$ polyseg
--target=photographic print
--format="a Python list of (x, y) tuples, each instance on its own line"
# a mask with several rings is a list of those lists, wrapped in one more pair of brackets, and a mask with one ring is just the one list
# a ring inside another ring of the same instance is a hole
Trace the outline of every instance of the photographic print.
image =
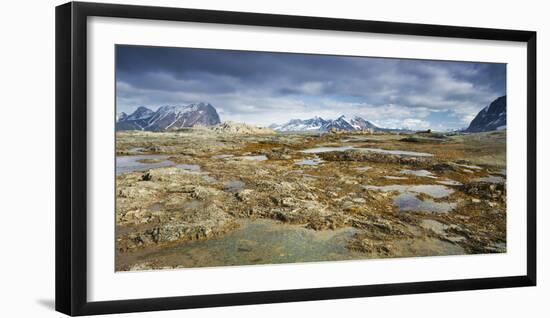
[(453, 61), (188, 48), (116, 45), (116, 52), (116, 181), (116, 236), (115, 271), (129, 271), (243, 265), (360, 260), (386, 258), (506, 253), (506, 64), (469, 61)]

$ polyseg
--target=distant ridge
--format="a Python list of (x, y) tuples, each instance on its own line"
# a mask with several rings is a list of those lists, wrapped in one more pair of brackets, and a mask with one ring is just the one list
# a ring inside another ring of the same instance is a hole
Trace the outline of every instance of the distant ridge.
[(273, 124), (268, 127), (274, 130), (281, 132), (317, 131), (322, 132), (330, 131), (331, 129), (335, 129), (339, 131), (355, 131), (369, 129), (373, 131), (381, 131), (386, 130), (378, 127), (372, 123), (358, 116), (355, 116), (349, 120), (343, 115), (334, 120), (326, 120), (320, 117), (316, 116), (312, 118), (303, 120), (299, 119), (293, 119), (283, 124)]

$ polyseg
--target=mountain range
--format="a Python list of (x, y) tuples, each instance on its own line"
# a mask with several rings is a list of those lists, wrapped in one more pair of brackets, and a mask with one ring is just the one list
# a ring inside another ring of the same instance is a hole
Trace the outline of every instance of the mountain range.
[(133, 113), (129, 115), (123, 112), (116, 115), (116, 130), (137, 130), (158, 131), (173, 130), (197, 125), (212, 126), (220, 123), (220, 118), (215, 108), (210, 103), (194, 103), (189, 105), (177, 106), (162, 106), (155, 111), (143, 106), (138, 107)]
[(375, 131), (383, 130), (372, 123), (358, 116), (348, 119), (343, 115), (334, 120), (330, 119), (326, 120), (320, 117), (316, 116), (312, 118), (303, 120), (301, 119), (294, 119), (282, 124), (273, 124), (268, 127), (274, 130), (281, 132), (313, 131), (325, 132), (334, 129), (341, 131), (353, 131), (367, 129), (371, 129)]
[(464, 132), (480, 132), (506, 129), (506, 109), (507, 105), (506, 96), (501, 96), (493, 101), (486, 107), (481, 110), (471, 122), (469, 126)]
[[(163, 106), (154, 111), (142, 105), (130, 114), (122, 112), (116, 114), (116, 130), (135, 130), (160, 131), (180, 129), (197, 125), (208, 126), (213, 126), (221, 123), (220, 118), (216, 110), (211, 104), (202, 102), (179, 106)], [(273, 124), (268, 127), (279, 132), (297, 132), (304, 131), (325, 132), (335, 129), (339, 131), (358, 131), (368, 129), (375, 131), (411, 131), (407, 129), (390, 129), (378, 127), (371, 122), (358, 116), (349, 119), (342, 115), (336, 119), (324, 119), (318, 116), (307, 119), (294, 119), (282, 124)], [(506, 96), (501, 96), (482, 109), (463, 132), (480, 132), (506, 129)]]

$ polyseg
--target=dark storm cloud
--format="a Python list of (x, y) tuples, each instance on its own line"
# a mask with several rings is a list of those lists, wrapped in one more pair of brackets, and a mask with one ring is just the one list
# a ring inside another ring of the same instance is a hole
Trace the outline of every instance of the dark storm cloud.
[[(482, 108), (495, 98), (505, 94), (506, 86), (505, 64), (450, 62), (296, 54), (154, 47), (117, 46), (117, 106), (120, 111), (130, 111), (141, 104), (154, 108), (161, 105), (175, 103), (182, 104), (195, 101), (210, 101), (220, 112), (222, 118), (262, 124), (310, 115), (335, 116), (341, 113), (362, 115), (381, 124), (398, 125), (408, 123), (420, 126), (434, 127), (442, 122), (451, 120), (450, 128), (462, 127)], [(424, 120), (433, 112), (442, 112), (450, 114), (438, 123)]]

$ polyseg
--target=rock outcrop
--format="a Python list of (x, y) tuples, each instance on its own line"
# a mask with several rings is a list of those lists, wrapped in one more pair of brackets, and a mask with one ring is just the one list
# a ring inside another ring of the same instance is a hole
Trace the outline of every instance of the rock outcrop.
[(481, 110), (472, 121), (469, 126), (466, 130), (466, 132), (481, 132), (506, 129), (506, 96), (502, 96), (493, 101), (490, 105)]

